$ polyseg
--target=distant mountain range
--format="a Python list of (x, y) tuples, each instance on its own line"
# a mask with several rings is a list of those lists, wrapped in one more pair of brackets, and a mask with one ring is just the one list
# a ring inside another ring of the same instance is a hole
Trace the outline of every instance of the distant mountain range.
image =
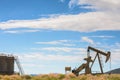
[(120, 74), (120, 68), (119, 68), (112, 70), (105, 73), (117, 74)]

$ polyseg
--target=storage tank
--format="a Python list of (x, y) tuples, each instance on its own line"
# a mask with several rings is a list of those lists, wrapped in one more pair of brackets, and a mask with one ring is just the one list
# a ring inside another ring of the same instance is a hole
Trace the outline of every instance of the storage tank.
[(4, 74), (9, 75), (14, 74), (14, 58), (15, 60), (14, 56), (10, 55), (0, 54), (0, 74)]

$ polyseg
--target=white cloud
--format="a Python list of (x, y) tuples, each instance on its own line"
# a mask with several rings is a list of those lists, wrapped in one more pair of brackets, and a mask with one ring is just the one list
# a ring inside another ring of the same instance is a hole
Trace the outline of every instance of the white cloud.
[[(30, 48), (33, 50), (43, 50), (47, 51), (45, 50), (50, 51), (61, 52), (79, 52), (85, 54), (83, 53), (87, 51), (83, 48), (75, 48), (63, 47), (46, 47), (44, 48)], [(71, 53), (73, 54), (75, 53)]]
[(102, 36), (88, 36), (91, 37), (102, 38), (114, 38), (114, 36), (104, 36), (100, 35)]
[(0, 29), (4, 30), (14, 28), (26, 28), (39, 29), (43, 29), (60, 30), (66, 30), (73, 31), (88, 32), (92, 31), (109, 30), (120, 30), (120, 25), (119, 27), (120, 23), (119, 24), (120, 20), (120, 17), (119, 17), (112, 15), (106, 14), (102, 12), (90, 12), (86, 13), (83, 13), (75, 15), (64, 15), (48, 18), (32, 20), (10, 20), (6, 22), (0, 22)]
[(51, 45), (61, 44), (61, 42), (57, 41), (53, 41), (49, 42), (36, 42), (36, 44), (53, 44)]
[(62, 44), (66, 42), (70, 42), (67, 40), (58, 40), (56, 41), (43, 42), (36, 42), (36, 44), (54, 44), (52, 45), (57, 44)]
[(85, 42), (89, 42), (88, 43), (93, 45), (94, 43), (95, 42), (91, 39), (87, 37), (82, 37), (81, 40)]
[(69, 8), (72, 8), (73, 6), (78, 4), (78, 0), (70, 0), (69, 4)]
[(99, 48), (107, 50), (114, 52), (114, 50), (119, 49), (120, 49), (120, 42), (116, 42), (111, 44), (107, 44), (106, 40), (105, 42), (98, 44), (97, 45)]
[(77, 55), (66, 55), (54, 54), (50, 54), (36, 53), (32, 53), (30, 54), (20, 54), (22, 55), (19, 54), (20, 59), (23, 60), (28, 61), (29, 62), (34, 60), (37, 61), (59, 61), (72, 62), (76, 62), (77, 60), (77, 62), (81, 59), (82, 61), (82, 57)]
[[(98, 27), (99, 28), (98, 31), (99, 29), (108, 30), (116, 30), (111, 28), (113, 27), (111, 26), (118, 28), (120, 28), (119, 26), (114, 26), (118, 23), (116, 23), (117, 20), (118, 21), (120, 22), (120, 18), (119, 13), (120, 15), (120, 9), (119, 11), (120, 7), (120, 0), (96, 0), (98, 1), (94, 0), (70, 0), (69, 5), (70, 8), (75, 6), (79, 6), (79, 4), (81, 8), (85, 8), (94, 9), (97, 11), (93, 12), (90, 13), (95, 13), (95, 12), (97, 13), (95, 15), (91, 15), (93, 17), (95, 17), (97, 21), (100, 21), (100, 23), (99, 22), (96, 28)], [(98, 13), (99, 12), (104, 13), (104, 17), (104, 18), (100, 20), (100, 19), (103, 15)], [(110, 29), (104, 29), (106, 28), (103, 29), (102, 26), (107, 27)], [(114, 19), (115, 21), (116, 19), (115, 23), (111, 23), (113, 24), (109, 23), (114, 21), (111, 21)], [(95, 25), (92, 26), (94, 26), (94, 27), (90, 29), (94, 30), (95, 29)], [(107, 16), (107, 15), (111, 15), (112, 16)], [(95, 20), (95, 24), (97, 23)], [(92, 17), (91, 20), (93, 21)], [(89, 16), (87, 17), (90, 17), (90, 14)], [(102, 24), (103, 22), (103, 25), (100, 24)], [(100, 25), (101, 27), (98, 26)], [(96, 17), (94, 16), (96, 15)], [(90, 23), (89, 25), (91, 25)], [(97, 17), (98, 16), (100, 17)], [(106, 24), (107, 23), (109, 24)]]
[(12, 33), (13, 34), (20, 33), (33, 32), (37, 32), (41, 30), (7, 30), (3, 32), (6, 33)]
[[(61, 14), (63, 15), (57, 15), (45, 18), (36, 19), (32, 20), (9, 20), (5, 22), (0, 22), (0, 28), (1, 30), (5, 30), (15, 28), (22, 28), (43, 29), (60, 30), (67, 30), (71, 31), (88, 32), (94, 31), (109, 30), (120, 30), (120, 15), (119, 17), (120, 11), (120, 0), (96, 0), (98, 1), (92, 0), (70, 0), (69, 5), (70, 7), (76, 5), (82, 5), (86, 4), (86, 6), (81, 6), (84, 7), (88, 7), (92, 9), (96, 9), (96, 11), (95, 12), (91, 12), (81, 13), (74, 15), (68, 15)], [(5, 32), (12, 33), (16, 33), (19, 31), (7, 31)], [(63, 1), (65, 0), (60, 0)]]
[(72, 41), (68, 40), (55, 40), (57, 41), (53, 41), (43, 42), (34, 42), (37, 44), (43, 44), (52, 45), (56, 45), (69, 46), (75, 46), (75, 44), (68, 43)]
[[(98, 1), (94, 0), (70, 0), (69, 4), (69, 8), (70, 7), (74, 5), (83, 5), (86, 4), (85, 9), (86, 7), (89, 8), (94, 9), (102, 11), (103, 11), (107, 12), (105, 11), (113, 12), (120, 12), (119, 10), (120, 8), (120, 0), (96, 0)], [(89, 5), (90, 5), (90, 6), (89, 7)], [(84, 6), (82, 6), (82, 7), (83, 7)]]

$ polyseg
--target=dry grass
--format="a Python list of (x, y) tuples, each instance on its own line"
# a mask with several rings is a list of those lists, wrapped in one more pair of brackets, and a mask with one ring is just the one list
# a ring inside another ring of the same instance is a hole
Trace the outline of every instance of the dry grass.
[(16, 75), (10, 75), (12, 76), (4, 75), (5, 76), (0, 75), (0, 80), (120, 80), (120, 74), (116, 74), (106, 75), (108, 74), (100, 75), (93, 75), (95, 76), (88, 74), (90, 75), (79, 75), (78, 77), (71, 73), (69, 74), (65, 74), (67, 75), (61, 74), (47, 74), (34, 76), (26, 75), (22, 76)]

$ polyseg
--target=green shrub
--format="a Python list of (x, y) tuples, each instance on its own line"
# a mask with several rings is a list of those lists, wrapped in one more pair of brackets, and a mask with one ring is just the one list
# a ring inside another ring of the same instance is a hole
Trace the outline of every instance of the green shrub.
[(29, 80), (33, 77), (29, 75), (20, 76), (23, 78), (21, 79)]
[(63, 74), (59, 74), (59, 75), (58, 79), (61, 80), (65, 78), (65, 75)]

